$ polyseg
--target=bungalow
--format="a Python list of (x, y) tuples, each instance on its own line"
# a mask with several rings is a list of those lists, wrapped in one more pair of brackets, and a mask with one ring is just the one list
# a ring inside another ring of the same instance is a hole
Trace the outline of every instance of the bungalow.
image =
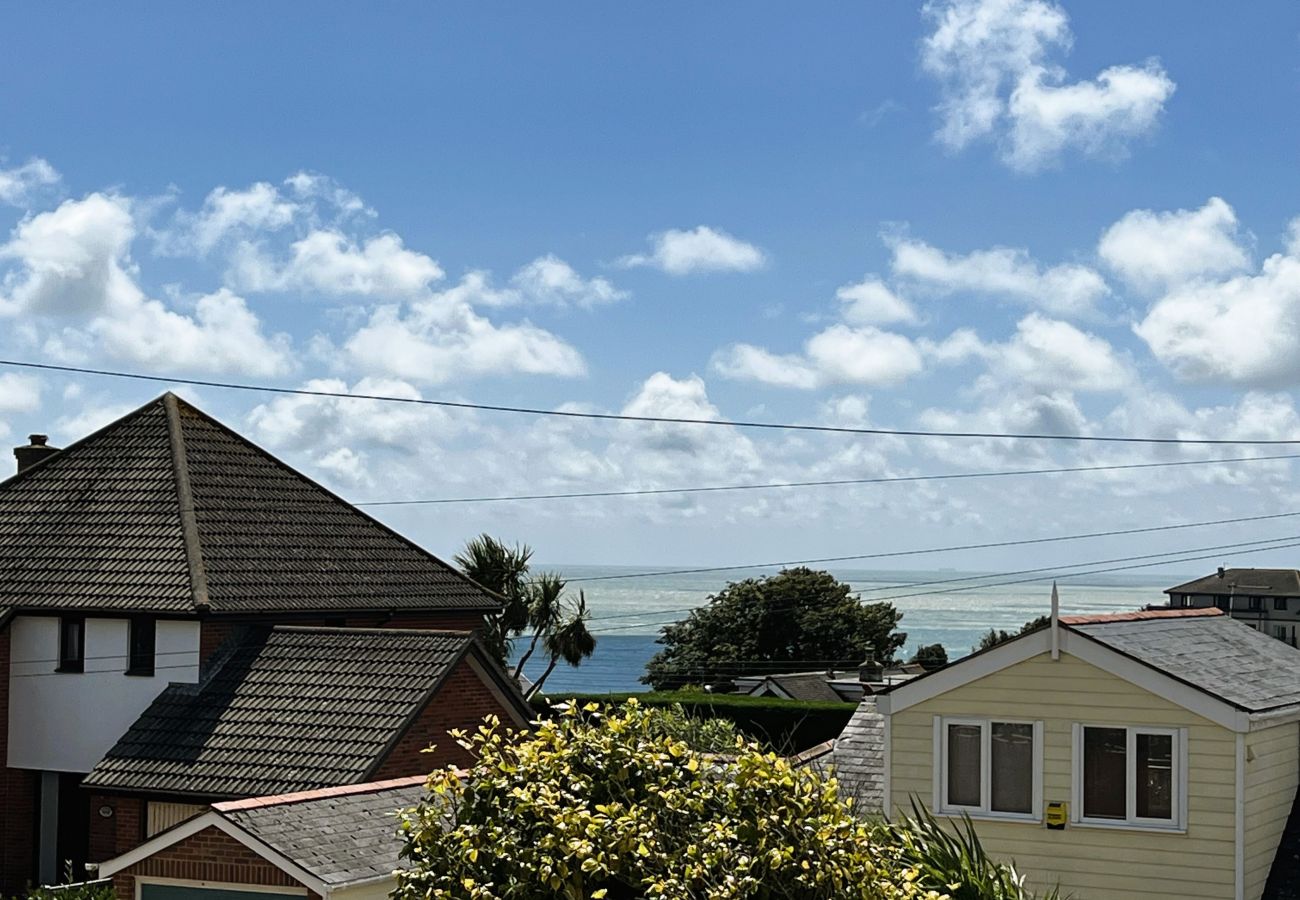
[(1279, 852), (1300, 781), (1300, 652), (1210, 608), (1080, 616), (1052, 616), (1051, 624), (866, 699), (836, 745), (834, 762), (847, 791), (888, 818), (906, 815), (915, 801), (944, 816), (970, 815), (983, 844), (997, 856), (1012, 859), (1037, 887), (1059, 884), (1064, 892), (1087, 898), (1200, 898), (1260, 900), (1277, 858), (1280, 868), (1294, 869), (1293, 852)]
[(130, 851), (100, 864), (99, 876), (111, 880), (118, 900), (308, 900), (384, 900), (394, 886), (394, 870), (400, 866), (397, 812), (420, 801), (425, 778), (415, 777), (217, 803), (202, 809)]
[[(433, 761), (406, 751), (417, 740), (447, 745), (445, 727), (474, 724), (486, 710), (517, 721), (522, 702), (471, 637), (500, 606), (500, 598), (178, 397), (168, 393), (60, 451), (39, 434), (16, 452), (20, 470), (0, 487), (0, 896), (56, 879), (64, 861), (97, 861), (139, 843), (200, 803), (275, 790), (348, 784), (376, 777), (425, 773)], [(390, 699), (372, 715), (359, 713), (358, 698), (380, 694)], [(394, 631), (386, 639), (366, 635), (374, 628), (428, 631), (427, 640)], [(215, 758), (229, 760), (232, 776), (224, 782), (210, 778)], [(273, 672), (297, 685), (295, 698), (266, 681)], [(300, 772), (290, 777), (289, 750), (305, 752)], [(333, 769), (310, 746), (343, 754)], [(330, 706), (357, 714), (350, 719), (328, 720)], [(265, 766), (266, 780), (239, 781)], [(94, 795), (80, 784), (94, 770)]]

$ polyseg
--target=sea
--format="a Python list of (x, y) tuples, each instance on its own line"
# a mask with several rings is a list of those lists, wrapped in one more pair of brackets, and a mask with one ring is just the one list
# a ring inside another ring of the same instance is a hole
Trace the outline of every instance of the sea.
[[(594, 655), (574, 669), (561, 663), (545, 683), (546, 690), (592, 693), (647, 691), (640, 679), (647, 661), (660, 649), (656, 642), (663, 625), (684, 617), (731, 581), (767, 572), (690, 573), (667, 569), (580, 565), (539, 566), (539, 570), (560, 572), (574, 589), (583, 589), (591, 616), (589, 627), (598, 639)], [(872, 570), (830, 569), (835, 576), (861, 592), (864, 600), (890, 600), (903, 614), (899, 629), (908, 635), (902, 652), (909, 656), (920, 646), (939, 642), (952, 660), (968, 654), (990, 628), (1015, 631), (1028, 621), (1050, 612), (1051, 580), (1031, 581), (956, 570)], [(1081, 581), (1062, 580), (1059, 587), (1061, 614), (1083, 614), (1131, 610), (1166, 601), (1163, 589), (1188, 579), (1184, 574), (1127, 573), (1123, 575), (1092, 575)], [(525, 673), (534, 679), (545, 669), (544, 660), (530, 659)], [(517, 641), (516, 659), (527, 642)], [(992, 584), (1011, 580), (1022, 581), (1016, 584)]]

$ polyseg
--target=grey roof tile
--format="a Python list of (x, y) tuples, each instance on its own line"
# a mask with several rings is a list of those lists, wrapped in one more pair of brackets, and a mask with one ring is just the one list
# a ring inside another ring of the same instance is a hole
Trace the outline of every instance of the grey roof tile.
[(147, 709), (83, 781), (87, 787), (183, 794), (200, 797), (250, 797), (362, 782), (450, 668), (473, 643), (468, 633), (377, 629), (280, 628), (246, 634), (207, 679), (198, 685), (170, 685)]
[(832, 758), (834, 773), (840, 784), (842, 795), (853, 798), (859, 814), (876, 815), (883, 813), (884, 793), (884, 718), (878, 711), (875, 696), (870, 696), (863, 699), (840, 736), (835, 740)]
[(1167, 613), (1152, 612), (1115, 617), (1061, 617), (1064, 626), (1251, 713), (1300, 703), (1300, 651), (1214, 610), (1179, 611)]
[[(0, 606), (28, 609), (117, 609), (160, 612), (194, 612), (203, 598), (215, 613), (439, 608), (477, 610), (497, 609), (499, 600), (459, 572), (170, 393), (0, 484)], [(189, 533), (181, 514), (181, 473), (188, 484), (194, 515)], [(200, 560), (207, 595), (197, 597), (190, 556)]]

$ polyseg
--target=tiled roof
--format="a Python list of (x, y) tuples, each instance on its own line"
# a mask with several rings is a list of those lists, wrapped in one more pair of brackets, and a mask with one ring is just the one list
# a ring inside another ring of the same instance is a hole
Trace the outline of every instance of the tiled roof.
[(809, 672), (772, 675), (766, 677), (759, 685), (769, 685), (795, 700), (808, 701), (841, 701), (842, 697), (830, 686), (826, 672)]
[(433, 608), (491, 610), (499, 600), (457, 571), (177, 397), (169, 393), (0, 484), (0, 605), (23, 609), (122, 609), (163, 612), (307, 611)]
[(424, 793), (424, 776), (269, 798), (218, 804), (213, 808), (222, 816), (332, 887), (385, 876), (401, 865), (397, 811), (416, 805)]
[(883, 716), (877, 711), (877, 702), (874, 696), (864, 698), (841, 734), (834, 742), (833, 757), (834, 772), (840, 784), (842, 795), (852, 798), (860, 814), (875, 816), (884, 812), (884, 745), (885, 733)]
[(1062, 625), (1250, 713), (1300, 704), (1300, 650), (1213, 610), (1175, 610), (1125, 615), (1121, 618), (1061, 617)]
[(362, 782), (366, 780), (454, 664), (473, 646), (468, 633), (382, 629), (279, 628), (251, 632), (234, 645), (208, 678), (197, 685), (169, 685), (85, 778), (86, 786), (116, 790), (136, 790), (210, 798), (257, 796)]
[(1223, 569), (1223, 576), (1216, 573), (1169, 588), (1164, 592), (1170, 594), (1186, 594), (1278, 596), (1300, 596), (1300, 571), (1294, 569), (1238, 568)]

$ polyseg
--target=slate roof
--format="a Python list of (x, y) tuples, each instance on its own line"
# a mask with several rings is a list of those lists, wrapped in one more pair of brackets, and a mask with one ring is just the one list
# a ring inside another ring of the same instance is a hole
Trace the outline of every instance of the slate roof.
[(165, 613), (424, 609), (492, 610), (500, 600), (457, 571), (170, 392), (0, 484), (0, 609), (119, 609)]
[(163, 691), (86, 777), (85, 786), (120, 791), (142, 791), (210, 798), (257, 796), (365, 782), (455, 664), (476, 645), (469, 633), (386, 629), (309, 628), (279, 626), (250, 633), (224, 651), (229, 654), (198, 685), (174, 684)]
[(1217, 573), (1190, 581), (1165, 590), (1165, 594), (1189, 594), (1267, 596), (1300, 597), (1300, 571), (1293, 569), (1227, 568), (1221, 578)]
[(877, 710), (877, 701), (873, 695), (864, 698), (838, 738), (834, 742), (832, 761), (834, 773), (840, 784), (842, 796), (853, 798), (858, 813), (869, 816), (883, 814), (884, 794), (884, 718)]
[(424, 793), (424, 776), (304, 793), (215, 804), (214, 811), (332, 887), (383, 877), (401, 866), (399, 852), (403, 843), (398, 836), (398, 811), (418, 804)]
[(751, 694), (765, 687), (770, 686), (788, 695), (791, 699), (805, 701), (842, 701), (842, 697), (830, 686), (825, 672), (809, 672), (771, 675), (767, 676), (759, 683)]
[(1061, 616), (1061, 625), (1248, 712), (1259, 712), (1300, 704), (1300, 651), (1214, 609), (1147, 611), (1107, 616)]

